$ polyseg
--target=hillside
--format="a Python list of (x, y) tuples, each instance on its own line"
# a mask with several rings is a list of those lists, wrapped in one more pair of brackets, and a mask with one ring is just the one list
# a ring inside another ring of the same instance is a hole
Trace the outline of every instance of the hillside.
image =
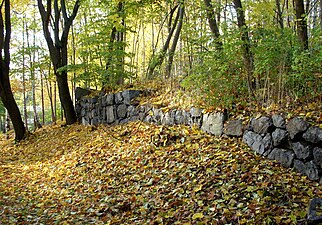
[(227, 224), (268, 224), (272, 223), (283, 224), (298, 224), (305, 220), (307, 206), (311, 198), (322, 195), (322, 191), (318, 184), (310, 181), (291, 170), (281, 167), (275, 162), (264, 159), (259, 160), (259, 156), (254, 155), (240, 140), (216, 138), (187, 127), (170, 128), (137, 122), (121, 126), (109, 127), (104, 126), (94, 127), (85, 127), (81, 125), (46, 127), (29, 136), (27, 140), (15, 145), (12, 140), (2, 139), (0, 143), (0, 221), (4, 224)]

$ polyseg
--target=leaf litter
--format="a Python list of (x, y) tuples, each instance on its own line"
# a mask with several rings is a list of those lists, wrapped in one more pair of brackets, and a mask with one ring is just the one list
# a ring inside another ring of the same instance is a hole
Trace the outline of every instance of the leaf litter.
[(279, 164), (256, 155), (239, 139), (228, 139), (215, 137), (185, 126), (171, 127), (134, 122), (125, 125), (92, 127), (79, 125), (46, 127), (29, 136), (26, 140), (14, 146), (13, 140), (0, 139), (0, 220), (2, 224), (296, 224), (305, 223), (306, 208), (311, 198), (322, 196), (321, 186), (300, 175), (291, 169), (283, 168)]

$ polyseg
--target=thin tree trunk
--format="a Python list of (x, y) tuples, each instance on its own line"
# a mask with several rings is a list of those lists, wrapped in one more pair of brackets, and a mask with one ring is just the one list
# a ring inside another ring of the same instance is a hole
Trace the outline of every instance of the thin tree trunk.
[(319, 9), (320, 8), (319, 18), (320, 26), (321, 31), (322, 29), (322, 0), (318, 1), (320, 2), (319, 7), (320, 5)]
[(218, 26), (216, 19), (216, 16), (211, 3), (211, 0), (204, 0), (204, 3), (206, 7), (207, 17), (210, 29), (213, 34), (215, 38), (215, 42), (217, 47), (217, 49), (222, 49), (222, 43), (220, 40), (220, 34)]
[[(178, 12), (177, 15), (169, 32), (166, 42), (165, 42), (161, 51), (158, 55), (152, 55), (148, 70), (147, 77), (149, 79), (151, 79), (153, 76), (154, 71), (156, 67), (162, 65), (163, 61), (164, 61), (165, 55), (167, 51), (169, 48), (170, 42), (176, 27), (179, 19), (180, 14), (178, 10)], [(171, 24), (172, 20), (171, 18), (177, 7), (177, 6), (173, 8), (170, 14), (170, 19), (169, 24)]]
[[(59, 96), (61, 104), (65, 114), (66, 120), (66, 124), (72, 124), (77, 122), (76, 114), (69, 90), (68, 79), (66, 70), (60, 71), (58, 70), (61, 68), (68, 65), (68, 52), (67, 50), (68, 36), (71, 25), (77, 14), (78, 10), (80, 6), (80, 0), (76, 0), (72, 13), (71, 12), (70, 17), (67, 12), (65, 0), (61, 0), (60, 5), (58, 4), (58, 0), (54, 0), (54, 15), (52, 15), (52, 0), (47, 0), (47, 8), (44, 7), (42, 0), (38, 0), (38, 5), (39, 11), (41, 15), (43, 27), (43, 31), (47, 44), (54, 69), (54, 73), (56, 77), (57, 82), (59, 91)], [(53, 18), (53, 31), (54, 39), (53, 39), (49, 30), (49, 26), (51, 18)], [(59, 30), (60, 26), (59, 25), (62, 20), (63, 28), (60, 36)]]
[(26, 83), (25, 62), (25, 31), (27, 30), (26, 25), (25, 19), (26, 21), (25, 15), (23, 18), (23, 44), (22, 48), (23, 48), (22, 56), (23, 60), (22, 71), (22, 76), (23, 94), (23, 114), (25, 125), (26, 131), (28, 131), (28, 118), (27, 105), (26, 88)]
[(304, 8), (304, 4), (303, 0), (295, 0), (295, 3), (296, 19), (297, 32), (300, 43), (303, 50), (307, 50), (308, 48), (308, 33), (307, 26), (306, 13)]
[(251, 51), (250, 44), (250, 40), (249, 35), (247, 29), (248, 29), (245, 20), (244, 11), (240, 0), (234, 0), (234, 6), (236, 10), (237, 14), (237, 18), (238, 26), (241, 32), (241, 39), (243, 43), (242, 44), (243, 56), (247, 74), (247, 79), (248, 91), (250, 96), (254, 97), (254, 88), (253, 75), (253, 55)]
[(281, 5), (280, 0), (275, 0), (276, 8), (276, 17), (277, 23), (278, 23), (280, 28), (283, 29), (284, 29), (283, 17), (283, 13), (281, 9)]
[[(26, 130), (18, 107), (15, 100), (12, 92), (9, 78), (10, 52), (11, 25), (10, 4), (10, 0), (4, 0), (1, 5), (0, 10), (0, 96), (4, 106), (8, 111), (8, 113), (12, 121), (15, 133), (15, 140), (18, 141), (22, 140), (25, 136)], [(3, 18), (3, 11), (5, 15), (4, 14), (5, 18)], [(4, 5), (4, 10), (2, 9)]]
[(184, 11), (184, 3), (181, 3), (178, 10), (179, 18), (177, 27), (173, 40), (172, 45), (169, 51), (169, 56), (168, 63), (166, 69), (166, 76), (168, 79), (171, 75), (172, 63), (173, 63), (174, 55), (179, 38), (181, 31), (183, 23)]

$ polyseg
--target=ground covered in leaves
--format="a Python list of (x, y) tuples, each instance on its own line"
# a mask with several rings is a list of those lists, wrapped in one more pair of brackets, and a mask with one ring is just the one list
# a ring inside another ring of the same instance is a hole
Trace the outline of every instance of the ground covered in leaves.
[(292, 224), (305, 223), (306, 209), (310, 199), (322, 195), (321, 187), (317, 184), (289, 169), (283, 168), (274, 162), (255, 155), (239, 139), (226, 139), (209, 136), (197, 130), (182, 126), (173, 128), (136, 122), (121, 126), (109, 127), (104, 126), (94, 127), (85, 127), (81, 125), (46, 127), (29, 136), (27, 140), (15, 145), (12, 140), (1, 139), (0, 144), (0, 224)]

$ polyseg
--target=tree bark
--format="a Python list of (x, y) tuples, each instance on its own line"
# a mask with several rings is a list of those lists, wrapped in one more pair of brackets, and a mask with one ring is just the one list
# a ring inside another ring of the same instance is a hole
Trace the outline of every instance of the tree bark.
[(278, 24), (281, 29), (284, 29), (283, 16), (283, 12), (282, 12), (280, 0), (275, 0), (276, 8), (276, 19)]
[[(18, 107), (15, 100), (11, 89), (9, 77), (10, 61), (10, 50), (11, 27), (10, 4), (10, 0), (5, 0), (1, 2), (0, 13), (0, 96), (3, 103), (8, 112), (9, 115), (12, 121), (15, 133), (15, 140), (18, 141), (22, 140), (25, 136), (25, 132), (26, 132), (24, 124)], [(4, 8), (5, 20), (3, 17), (3, 4)]]
[(178, 12), (174, 21), (172, 27), (171, 26), (172, 18), (175, 11), (178, 7), (178, 5), (177, 4), (170, 12), (170, 16), (169, 25), (170, 23), (169, 33), (167, 38), (160, 53), (157, 55), (152, 55), (148, 68), (147, 77), (149, 79), (153, 78), (153, 74), (156, 67), (162, 65), (163, 61), (164, 61), (165, 55), (167, 51), (169, 48), (170, 42), (176, 27), (179, 19), (179, 12)]
[(169, 51), (169, 56), (168, 63), (166, 69), (166, 76), (168, 79), (171, 75), (172, 63), (173, 63), (174, 55), (179, 38), (181, 31), (183, 23), (184, 11), (184, 3), (181, 3), (178, 9), (179, 18), (177, 28), (173, 38), (172, 45)]
[[(68, 65), (68, 55), (67, 48), (68, 36), (71, 25), (77, 14), (78, 10), (80, 6), (80, 0), (76, 0), (73, 10), (69, 17), (66, 8), (65, 0), (60, 0), (61, 9), (58, 5), (58, 0), (54, 0), (54, 15), (52, 15), (52, 0), (47, 0), (47, 8), (44, 7), (42, 0), (38, 0), (38, 5), (39, 11), (41, 15), (44, 35), (46, 40), (54, 70), (58, 86), (59, 92), (59, 96), (62, 107), (63, 108), (66, 120), (66, 124), (72, 124), (78, 121), (77, 119), (73, 103), (71, 97), (68, 85), (68, 79), (67, 72), (65, 69), (58, 71), (61, 68)], [(54, 40), (49, 30), (50, 20), (53, 16), (53, 30)], [(60, 28), (59, 25), (62, 20), (63, 26), (62, 33), (59, 32)]]
[(320, 8), (319, 18), (320, 22), (319, 20), (320, 24), (320, 28), (322, 31), (322, 0), (318, 1), (320, 2), (319, 6), (320, 5), (319, 9)]
[(295, 4), (296, 20), (297, 32), (300, 43), (303, 50), (307, 50), (308, 48), (308, 35), (307, 24), (306, 15), (307, 15), (304, 8), (304, 4), (303, 0), (295, 0)]
[(204, 3), (206, 7), (207, 17), (210, 29), (213, 34), (215, 38), (215, 42), (217, 47), (217, 49), (222, 49), (222, 43), (220, 40), (220, 34), (218, 26), (216, 19), (216, 16), (211, 3), (211, 0), (204, 0)]
[(241, 39), (243, 43), (242, 45), (243, 55), (245, 65), (247, 74), (247, 82), (249, 95), (254, 97), (254, 89), (256, 88), (253, 81), (253, 67), (254, 69), (253, 60), (253, 55), (251, 51), (250, 44), (250, 40), (249, 35), (247, 30), (247, 26), (245, 20), (244, 11), (240, 0), (234, 0), (234, 6), (236, 10), (237, 14), (237, 18), (238, 28), (240, 29), (241, 33)]

